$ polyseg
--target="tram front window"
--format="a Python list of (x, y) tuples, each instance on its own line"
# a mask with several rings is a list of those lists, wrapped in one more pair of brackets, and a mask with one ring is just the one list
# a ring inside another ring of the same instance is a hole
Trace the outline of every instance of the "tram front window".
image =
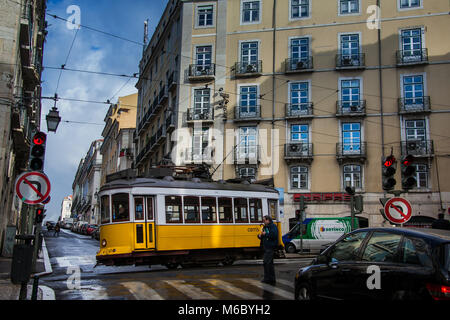
[(100, 208), (101, 216), (101, 223), (104, 224), (110, 223), (110, 209), (109, 196), (102, 196), (101, 199), (101, 204)]
[(116, 194), (112, 196), (112, 205), (113, 213), (112, 222), (120, 222), (129, 221), (129, 195), (124, 193), (120, 194)]

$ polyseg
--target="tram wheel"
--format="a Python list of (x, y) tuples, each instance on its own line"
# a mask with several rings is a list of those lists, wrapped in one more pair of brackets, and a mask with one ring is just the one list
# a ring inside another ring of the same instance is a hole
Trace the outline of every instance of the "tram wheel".
[(177, 268), (178, 267), (178, 263), (166, 263), (165, 265), (168, 269), (172, 270)]
[(223, 261), (222, 259), (222, 265), (225, 266), (230, 266), (234, 263), (235, 259), (235, 258), (231, 256), (227, 256)]

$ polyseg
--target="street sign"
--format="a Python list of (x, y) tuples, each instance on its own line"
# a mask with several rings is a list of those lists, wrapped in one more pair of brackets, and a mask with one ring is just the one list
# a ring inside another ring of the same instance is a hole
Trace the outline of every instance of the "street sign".
[(403, 224), (407, 222), (411, 219), (412, 213), (412, 208), (410, 202), (405, 199), (396, 197), (388, 200), (385, 204), (384, 211), (384, 215), (386, 219), (395, 224)]
[(50, 182), (48, 178), (44, 173), (38, 172), (28, 172), (21, 175), (17, 180), (15, 189), (16, 193), (20, 200), (27, 204), (32, 205), (39, 204), (46, 200), (49, 196), (51, 187)]

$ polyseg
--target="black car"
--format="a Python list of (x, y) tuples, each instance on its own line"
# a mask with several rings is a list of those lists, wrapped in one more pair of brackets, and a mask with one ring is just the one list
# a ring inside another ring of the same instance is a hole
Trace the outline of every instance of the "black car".
[(450, 232), (445, 230), (425, 229), (391, 228), (366, 228), (356, 230), (341, 237), (321, 254), (314, 259), (311, 265), (302, 268), (297, 272), (295, 280), (295, 300), (326, 299), (403, 299), (407, 300), (422, 299), (450, 299)]

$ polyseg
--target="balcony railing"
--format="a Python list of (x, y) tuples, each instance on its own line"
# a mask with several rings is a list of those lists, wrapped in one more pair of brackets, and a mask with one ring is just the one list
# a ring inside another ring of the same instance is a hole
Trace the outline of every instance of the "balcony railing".
[(214, 112), (213, 108), (209, 107), (201, 109), (191, 108), (190, 107), (187, 111), (187, 120), (188, 122), (197, 121), (202, 121), (207, 122), (214, 121)]
[(214, 79), (215, 73), (215, 64), (210, 64), (202, 65), (196, 64), (192, 64), (189, 66), (188, 73), (188, 79), (191, 81), (198, 81), (209, 80)]
[(286, 118), (299, 118), (312, 117), (313, 115), (313, 103), (311, 102), (306, 102), (308, 103), (291, 104), (287, 104), (285, 105), (286, 109)]
[(401, 98), (398, 100), (399, 112), (400, 114), (415, 113), (419, 113), (430, 112), (430, 97), (428, 96), (423, 96), (425, 97), (407, 98)]
[(261, 108), (258, 104), (253, 106), (236, 106), (235, 109), (235, 121), (259, 121), (261, 118)]
[(400, 50), (396, 51), (397, 65), (402, 66), (428, 63), (428, 52), (427, 48), (422, 48), (424, 49), (410, 50)]
[(168, 91), (167, 86), (163, 86), (160, 90), (158, 98), (158, 105), (162, 106), (168, 99), (169, 95), (168, 96)]
[(185, 162), (188, 163), (212, 163), (214, 159), (214, 149), (210, 147), (207, 147), (203, 149), (201, 148), (187, 148), (185, 151)]
[(432, 140), (428, 141), (424, 140), (409, 140), (407, 141), (402, 141), (401, 144), (401, 151), (402, 155), (411, 155), (421, 157), (432, 157), (434, 154), (434, 144)]
[(364, 53), (361, 53), (357, 54), (337, 54), (336, 57), (336, 68), (341, 69), (355, 69), (364, 68), (365, 66), (365, 55)]
[(336, 114), (338, 116), (364, 116), (366, 113), (366, 102), (365, 100), (353, 101), (347, 101), (339, 100), (336, 104), (337, 109)]
[(234, 151), (234, 160), (235, 164), (255, 164), (259, 163), (260, 159), (260, 146), (258, 145), (247, 145), (243, 146), (241, 145), (242, 146), (237, 146)]
[(362, 162), (366, 161), (367, 155), (367, 142), (362, 142), (358, 143), (338, 143), (336, 146), (336, 155), (339, 162), (340, 162), (346, 159), (358, 160)]
[(262, 62), (263, 61), (260, 60), (253, 62), (237, 62), (234, 67), (234, 76), (237, 77), (251, 77), (260, 76), (262, 72)]
[(313, 155), (313, 143), (292, 142), (291, 143), (285, 144), (285, 154), (284, 156), (286, 161), (293, 160), (301, 160), (312, 161)]
[(167, 134), (175, 129), (175, 121), (174, 114), (170, 114), (167, 118), (165, 123), (166, 129)]
[(294, 73), (299, 72), (312, 71), (313, 67), (313, 57), (308, 57), (306, 58), (290, 58), (285, 60), (285, 73)]
[(167, 83), (168, 90), (171, 90), (176, 87), (177, 81), (177, 75), (178, 75), (176, 71), (173, 71), (168, 78)]

